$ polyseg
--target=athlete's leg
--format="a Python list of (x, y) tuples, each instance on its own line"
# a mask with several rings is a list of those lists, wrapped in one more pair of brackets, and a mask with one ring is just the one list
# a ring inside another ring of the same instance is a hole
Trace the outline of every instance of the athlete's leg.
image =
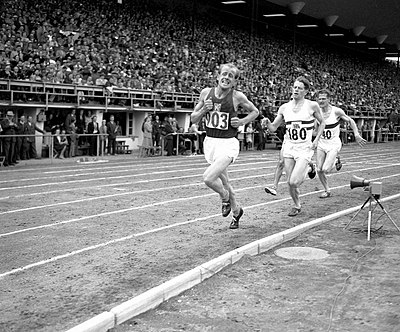
[(229, 179), (227, 169), (226, 169), (220, 174), (219, 178), (221, 179), (223, 186), (229, 193), (229, 199), (231, 207), (232, 210), (234, 215), (237, 215), (239, 213), (240, 209), (240, 208), (237, 203), (236, 198), (236, 196), (233, 188), (229, 181)]
[(279, 159), (275, 169), (273, 185), (271, 186), (266, 186), (265, 189), (266, 192), (272, 195), (277, 195), (277, 191), (281, 176), (282, 176), (284, 168), (284, 159), (282, 154), (282, 150), (284, 150), (282, 148), (279, 155)]
[(274, 182), (273, 184), (276, 189), (278, 188), (279, 182), (283, 172), (284, 168), (284, 159), (282, 153), (282, 149), (281, 149), (277, 166), (276, 166), (274, 178)]
[(222, 200), (226, 200), (229, 199), (229, 193), (227, 189), (225, 189), (222, 181), (220, 175), (225, 171), (232, 161), (231, 157), (224, 156), (216, 159), (206, 170), (203, 175), (203, 179), (205, 184), (210, 188), (219, 194)]
[(317, 149), (317, 155), (316, 153), (317, 163), (317, 173), (321, 183), (323, 185), (325, 192), (330, 192), (329, 187), (327, 181), (326, 173), (323, 171), (322, 170), (326, 159), (326, 155), (325, 151), (321, 150), (322, 149)]
[(299, 196), (300, 191), (299, 190), (300, 185), (303, 183), (306, 174), (308, 170), (308, 163), (309, 163), (306, 159), (300, 158), (296, 160), (289, 158), (285, 158), (285, 167), (288, 179), (289, 191), (295, 205), (295, 208), (300, 209), (301, 207)]

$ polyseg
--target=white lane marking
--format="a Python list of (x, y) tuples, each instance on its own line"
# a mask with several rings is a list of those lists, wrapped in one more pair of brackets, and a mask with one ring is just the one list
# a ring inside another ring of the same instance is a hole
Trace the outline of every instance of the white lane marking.
[[(162, 174), (169, 173), (176, 173), (176, 169), (172, 170), (165, 170), (155, 171), (144, 173), (115, 176), (100, 177), (85, 179), (66, 181), (52, 182), (48, 182), (40, 184), (31, 184), (20, 186), (10, 187), (4, 188), (0, 188), (0, 191), (38, 187), (51, 186), (63, 184), (80, 183), (97, 181), (128, 178), (137, 177), (143, 176), (143, 177)], [(246, 168), (246, 170), (260, 169), (273, 168), (276, 166), (274, 164), (273, 166)], [(189, 168), (187, 169), (180, 169), (180, 172), (195, 171), (199, 168)], [(243, 169), (234, 169), (229, 172), (236, 172), (243, 171)], [(251, 164), (240, 165), (243, 166), (258, 164), (259, 163), (249, 163)], [(37, 180), (42, 180), (46, 178), (38, 178)], [(260, 164), (264, 164), (266, 162), (260, 162)], [(160, 181), (157, 178), (156, 181)], [(53, 179), (55, 177), (50, 177)]]
[[(104, 247), (129, 240), (135, 237), (138, 237), (158, 232), (163, 231), (167, 229), (174, 228), (184, 225), (190, 224), (196, 222), (206, 220), (220, 216), (220, 214), (213, 214), (215, 215), (204, 216), (206, 217), (197, 218), (187, 221), (165, 226), (134, 234), (128, 235), (128, 236), (112, 240), (106, 242), (76, 250), (65, 254), (52, 257), (48, 259), (37, 262), (18, 268), (0, 274), (0, 279), (1, 279), (9, 275), (12, 275), (29, 269), (47, 264), (56, 261), (73, 256), (85, 252)], [(291, 199), (290, 196), (286, 198), (277, 200), (245, 207), (246, 210), (252, 209), (256, 207), (263, 206), (269, 204), (281, 202)], [(399, 198), (400, 194), (396, 194), (385, 198), (385, 200), (389, 200)], [(302, 197), (310, 195), (316, 192), (309, 192), (304, 194), (300, 195)], [(340, 188), (345, 186), (334, 187), (336, 188)]]
[[(0, 215), (2, 215), (33, 210), (42, 209), (59, 206), (79, 203), (111, 198), (147, 192), (152, 192), (161, 190), (165, 190), (179, 188), (179, 186), (172, 186), (168, 187), (149, 189), (145, 189), (136, 191), (132, 191), (121, 193), (99, 196), (70, 201), (67, 201), (50, 204), (29, 207), (18, 209), (0, 212)], [(356, 171), (361, 171), (377, 169), (379, 168), (400, 165), (400, 164), (384, 164), (386, 165), (374, 167), (361, 170)], [(239, 180), (249, 178), (260, 177), (260, 175), (256, 175), (243, 177)], [(195, 185), (199, 185), (202, 183), (198, 183), (182, 185), (184, 187)], [(232, 178), (231, 181), (238, 181), (240, 178)], [(342, 174), (352, 172), (350, 171), (339, 172)], [(200, 174), (188, 176), (189, 177), (200, 176)], [(264, 174), (263, 176), (274, 175), (273, 174)], [(238, 172), (242, 170), (233, 170), (233, 172)], [(247, 171), (252, 169), (247, 168)], [(255, 168), (258, 170), (262, 168)], [(152, 180), (145, 180), (146, 182)], [(157, 179), (153, 179), (154, 181)], [(139, 183), (139, 181), (135, 183)], [(159, 179), (156, 180), (159, 181)]]
[[(90, 186), (90, 188), (98, 188), (111, 186), (128, 185), (140, 183), (145, 183), (157, 181), (173, 180), (186, 178), (193, 177), (201, 176), (201, 174), (190, 175), (184, 176), (142, 180), (131, 182), (120, 183), (106, 184), (94, 186)], [(85, 190), (89, 187), (80, 187), (76, 188), (65, 188), (58, 190), (54, 190), (45, 192), (31, 193), (9, 196), (0, 197), (0, 200), (5, 200), (5, 199), (25, 197), (30, 196), (50, 194), (61, 192), (80, 190)], [(9, 190), (16, 189), (22, 189), (36, 187), (43, 187), (49, 185), (71, 184), (78, 182), (86, 182), (94, 180), (92, 179), (88, 179), (84, 180), (66, 181), (60, 182), (40, 184), (35, 185), (33, 184), (23, 186), (4, 188)], [(125, 175), (127, 176), (114, 177), (100, 178), (96, 178), (96, 180), (100, 180), (122, 178), (139, 176), (141, 175)], [(256, 169), (266, 169), (276, 167), (275, 166), (257, 167)], [(230, 169), (229, 172), (230, 173), (243, 171), (241, 170)], [(357, 159), (359, 158), (353, 156), (352, 158), (346, 158), (346, 160)], [(353, 162), (350, 164), (363, 163), (366, 161), (361, 161), (359, 162)], [(391, 157), (384, 159), (387, 160), (394, 159), (397, 157)], [(151, 173), (144, 173), (143, 176), (151, 175)], [(349, 165), (349, 162), (344, 162), (343, 165)], [(246, 171), (255, 169), (254, 168), (247, 168)], [(0, 191), (2, 190), (0, 187)]]
[[(74, 174), (65, 174), (68, 170), (64, 170), (63, 175), (56, 178), (76, 177), (87, 176), (92, 176), (101, 174), (119, 173), (133, 171), (131, 166), (130, 168), (121, 170), (113, 170), (113, 169), (101, 172), (77, 173), (77, 170), (73, 170)], [(127, 177), (146, 175), (156, 175), (158, 174), (176, 172), (176, 164), (174, 165), (160, 166), (156, 166), (155, 169), (166, 168), (175, 168), (171, 170), (154, 171), (152, 172), (130, 175), (126, 175), (96, 178), (100, 180), (111, 179), (117, 179)], [(80, 182), (84, 182), (91, 181), (91, 179), (81, 179), (83, 180), (68, 181), (56, 182), (41, 184), (22, 186), (4, 188), (0, 188), (0, 190), (20, 189), (25, 187), (40, 186), (62, 184)], [(32, 181), (41, 180), (53, 179), (56, 177), (54, 176), (45, 177), (25, 178), (21, 179), (1, 180), (0, 179), (0, 183), (5, 183), (3, 184), (11, 183), (27, 181), (32, 182)], [(267, 161), (263, 160), (263, 161), (254, 162), (250, 163), (241, 163), (237, 162), (230, 167), (239, 167), (243, 166), (261, 164), (275, 162), (273, 161)], [(389, 152), (386, 154), (380, 153), (380, 155), (374, 154), (369, 155), (365, 154), (362, 156), (371, 160), (371, 158), (379, 158), (387, 155), (392, 158), (397, 158), (393, 156), (393, 152)], [(202, 165), (190, 163), (189, 166), (197, 166), (194, 168), (181, 169), (184, 171), (196, 170), (200, 167), (208, 166), (206, 164)], [(139, 167), (138, 169), (142, 170), (144, 168), (139, 165), (134, 165)], [(246, 161), (246, 158), (244, 158), (240, 161)], [(348, 159), (353, 159), (358, 157), (352, 157)], [(123, 167), (130, 167), (127, 165)], [(133, 170), (137, 170), (135, 167)]]
[[(0, 238), (30, 231), (47, 228), (55, 227), (61, 225), (95, 218), (100, 217), (117, 214), (128, 212), (136, 210), (140, 210), (148, 208), (152, 208), (156, 206), (164, 205), (181, 201), (185, 201), (194, 199), (203, 198), (211, 196), (216, 195), (213, 191), (211, 193), (200, 195), (188, 197), (177, 198), (172, 200), (162, 201), (150, 204), (139, 206), (118, 210), (105, 212), (98, 214), (81, 217), (49, 224), (46, 224), (22, 229), (6, 233), (0, 234)], [(248, 187), (236, 189), (236, 192), (252, 190), (260, 186), (251, 186), (253, 187)], [(382, 179), (400, 176), (400, 173), (391, 175), (384, 177), (376, 178), (378, 179)], [(322, 190), (302, 194), (301, 196), (306, 196), (318, 193), (324, 191)], [(275, 202), (279, 202), (281, 200), (276, 200), (265, 203), (263, 203), (253, 206), (262, 206), (266, 204), (271, 204)], [(330, 189), (337, 189), (346, 187), (349, 185), (343, 185), (341, 186), (333, 187)], [(282, 200), (288, 200), (291, 197), (288, 197)], [(332, 176), (339, 173), (335, 173), (330, 175)]]

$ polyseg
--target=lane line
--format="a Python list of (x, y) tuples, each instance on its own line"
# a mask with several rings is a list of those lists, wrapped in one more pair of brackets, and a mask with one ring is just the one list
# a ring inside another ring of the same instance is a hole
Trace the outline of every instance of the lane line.
[[(111, 245), (129, 240), (134, 238), (143, 236), (173, 228), (197, 222), (206, 220), (217, 217), (220, 217), (220, 213), (212, 215), (197, 218), (183, 222), (176, 223), (145, 231), (109, 241), (95, 245), (90, 246), (64, 254), (52, 257), (48, 259), (37, 262), (18, 268), (16, 268), (6, 272), (0, 274), (0, 279), (5, 277), (11, 275), (53, 262), (66, 258), (68, 258), (85, 252), (90, 251), (101, 248)], [(266, 202), (244, 207), (247, 210), (266, 205), (283, 202), (291, 199), (291, 197), (287, 197), (278, 200)], [(400, 193), (382, 199), (382, 201), (386, 200), (393, 199), (400, 197)], [(318, 192), (314, 191), (299, 195), (300, 197), (309, 196)], [(338, 186), (331, 189), (336, 189), (346, 187), (347, 185), (343, 186)], [(396, 176), (400, 176), (400, 173), (399, 174), (383, 177), (388, 178)], [(369, 179), (374, 181), (382, 178), (377, 178), (375, 179)], [(108, 213), (103, 214), (108, 216)], [(201, 195), (196, 198), (202, 197)], [(130, 209), (124, 209), (129, 211)]]
[[(95, 178), (100, 180), (121, 178), (133, 176), (150, 175), (155, 175), (159, 174), (175, 172), (176, 170), (176, 165), (170, 165), (166, 167), (169, 168), (175, 167), (171, 170), (163, 170), (124, 176), (107, 177)], [(109, 170), (102, 172), (91, 172), (87, 173), (71, 174), (65, 174), (57, 178), (75, 177), (88, 176), (88, 175), (93, 176), (100, 174), (119, 173), (133, 171), (131, 169), (113, 171), (115, 170)], [(0, 183), (4, 184), (20, 182), (26, 181), (33, 182), (31, 181), (41, 180), (54, 179), (54, 176), (47, 177), (43, 177), (29, 178), (6, 180), (0, 180)], [(230, 166), (234, 168), (244, 166), (261, 164), (268, 163), (276, 163), (276, 161), (258, 161), (260, 162), (244, 163), (235, 163)], [(52, 185), (69, 183), (80, 182), (84, 182), (91, 181), (91, 179), (84, 179), (80, 180), (70, 181), (55, 182), (42, 184), (30, 185), (35, 186)], [(395, 158), (392, 153), (382, 154), (378, 156), (376, 154), (370, 155), (363, 154), (363, 157), (367, 158), (369, 157), (378, 159), (380, 157), (387, 156), (390, 158)], [(183, 171), (198, 170), (198, 168), (207, 166), (207, 164), (201, 165), (191, 162), (190, 164), (193, 168), (180, 169)], [(23, 188), (28, 186), (18, 186), (16, 187), (0, 188), (0, 192), (2, 190), (18, 189)], [(157, 166), (152, 169), (161, 169), (166, 168), (163, 166)], [(194, 169), (193, 165), (200, 165)], [(143, 166), (138, 169), (142, 170)], [(273, 165), (269, 167), (276, 167)], [(246, 162), (246, 159), (242, 160)], [(66, 171), (62, 172), (65, 173)]]
[[(93, 201), (98, 200), (131, 195), (144, 193), (147, 192), (165, 191), (166, 190), (197, 185), (201, 185), (203, 182), (197, 182), (191, 184), (181, 185), (151, 189), (145, 189), (136, 191), (132, 191), (107, 195), (85, 198), (77, 200), (70, 201), (66, 201), (43, 205), (23, 208), (13, 210), (5, 211), (0, 212), (0, 215), (7, 215), (9, 214), (48, 208), (80, 203)], [(378, 166), (356, 171), (361, 171), (377, 169), (399, 165), (400, 164), (386, 164)], [(258, 177), (262, 177), (258, 174), (239, 178), (231, 178), (231, 181), (236, 181)], [(338, 173), (329, 174), (330, 176), (335, 175), (348, 173), (353, 172), (349, 170)], [(262, 175), (265, 176), (274, 175), (274, 173), (271, 173)], [(256, 188), (259, 186), (254, 186), (250, 188)], [(233, 172), (237, 172), (240, 170), (236, 170)], [(150, 179), (145, 181), (151, 181)], [(189, 176), (193, 177), (194, 175)], [(258, 170), (259, 168), (255, 168)]]
[[(128, 185), (142, 183), (147, 183), (156, 181), (160, 181), (181, 179), (193, 177), (202, 176), (202, 174), (196, 174), (190, 175), (177, 177), (173, 177), (153, 179), (149, 179), (130, 182), (120, 183), (105, 184), (101, 185), (91, 186), (89, 188), (99, 188), (113, 186)], [(43, 191), (35, 193), (30, 193), (10, 196), (6, 196), (0, 197), (0, 200), (4, 200), (12, 198), (18, 198), (39, 195), (52, 194), (61, 192), (81, 190), (86, 190), (89, 186), (88, 187), (68, 188), (64, 188), (59, 190), (55, 190), (43, 192)], [(63, 181), (65, 182), (50, 183), (34, 185), (33, 184), (24, 186), (5, 188), (10, 190), (15, 189), (23, 189), (35, 187), (43, 187), (48, 185), (52, 185), (69, 184), (78, 182), (80, 181)], [(365, 161), (360, 161), (358, 162), (353, 162), (350, 164), (344, 161), (344, 165), (350, 165), (360, 163), (365, 163)], [(273, 166), (261, 167), (257, 167), (256, 170), (261, 169), (275, 168), (277, 166)], [(241, 171), (243, 170), (234, 170), (230, 169), (228, 173), (232, 173)], [(111, 177), (106, 178), (98, 178), (94, 180), (101, 180), (110, 179)], [(384, 159), (387, 160), (394, 159), (397, 157), (391, 157)], [(88, 179), (84, 182), (92, 181), (94, 179)], [(126, 177), (137, 176), (135, 175), (127, 175)], [(150, 175), (150, 173), (145, 173), (144, 176)], [(246, 169), (246, 171), (252, 170), (254, 169)], [(356, 157), (352, 158), (356, 160)], [(352, 159), (350, 158), (345, 160)]]

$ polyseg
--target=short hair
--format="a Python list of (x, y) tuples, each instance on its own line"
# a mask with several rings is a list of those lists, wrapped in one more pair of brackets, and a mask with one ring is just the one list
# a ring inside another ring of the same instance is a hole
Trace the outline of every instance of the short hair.
[(305, 77), (303, 76), (299, 76), (301, 77), (296, 78), (295, 82), (296, 81), (303, 83), (304, 86), (306, 90), (309, 90), (311, 85), (309, 80)]
[(234, 71), (234, 78), (236, 79), (238, 78), (240, 74), (240, 70), (237, 67), (237, 66), (232, 63), (225, 63), (220, 66), (220, 73), (221, 73), (223, 68), (226, 67), (227, 67), (232, 70)]
[(328, 97), (326, 98), (330, 98), (331, 96), (331, 92), (327, 89), (320, 89), (322, 90), (318, 90), (316, 93), (316, 97), (319, 97), (320, 94), (324, 94)]

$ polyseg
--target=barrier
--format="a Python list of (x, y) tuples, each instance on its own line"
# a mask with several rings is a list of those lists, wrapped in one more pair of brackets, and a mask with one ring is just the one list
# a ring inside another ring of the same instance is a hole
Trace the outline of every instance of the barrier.
[(195, 94), (172, 92), (159, 92), (155, 91), (126, 88), (94, 86), (83, 86), (71, 84), (39, 82), (0, 79), (0, 105), (7, 106), (20, 106), (41, 107), (47, 109), (51, 107), (98, 109), (115, 109), (126, 110), (143, 107), (150, 108), (155, 111), (161, 103), (176, 111), (180, 109), (188, 109), (192, 110), (198, 100), (199, 96)]

